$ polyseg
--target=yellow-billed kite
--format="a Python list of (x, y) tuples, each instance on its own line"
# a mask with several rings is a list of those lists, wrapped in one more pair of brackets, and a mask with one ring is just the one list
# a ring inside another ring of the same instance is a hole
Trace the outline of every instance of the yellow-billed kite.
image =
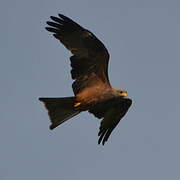
[(53, 33), (53, 36), (57, 39), (74, 55), (70, 57), (72, 71), (71, 69), (71, 74), (73, 81), (72, 88), (74, 93), (74, 97), (54, 98), (39, 98), (39, 100), (43, 102), (48, 111), (48, 113), (52, 123), (50, 126), (50, 129), (54, 129), (62, 123), (83, 111), (87, 111), (93, 114), (96, 118), (102, 119), (101, 124), (99, 130), (99, 138), (98, 143), (104, 144), (108, 139), (113, 130), (128, 110), (132, 103), (131, 99), (127, 98), (127, 91), (120, 89), (112, 88), (109, 81), (108, 74), (108, 70), (109, 54), (106, 48), (101, 41), (97, 39), (95, 35), (75, 22), (69, 18), (59, 13), (59, 17), (55, 17), (51, 16), (52, 21), (48, 21), (47, 24), (50, 26), (45, 29)]

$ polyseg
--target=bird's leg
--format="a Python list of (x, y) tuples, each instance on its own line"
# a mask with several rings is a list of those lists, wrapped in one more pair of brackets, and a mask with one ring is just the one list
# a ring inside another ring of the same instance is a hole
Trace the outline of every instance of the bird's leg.
[(74, 107), (78, 107), (81, 103), (80, 102), (76, 102), (75, 104), (74, 102)]

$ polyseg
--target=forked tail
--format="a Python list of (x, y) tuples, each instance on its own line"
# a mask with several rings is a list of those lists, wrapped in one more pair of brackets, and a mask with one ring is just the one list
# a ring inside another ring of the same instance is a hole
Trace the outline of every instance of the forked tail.
[(55, 128), (64, 122), (80, 113), (81, 112), (74, 107), (75, 102), (75, 98), (73, 97), (66, 97), (64, 98), (39, 98), (39, 100), (43, 102), (45, 106), (48, 111), (48, 114), (52, 123), (50, 126), (50, 128), (51, 130)]

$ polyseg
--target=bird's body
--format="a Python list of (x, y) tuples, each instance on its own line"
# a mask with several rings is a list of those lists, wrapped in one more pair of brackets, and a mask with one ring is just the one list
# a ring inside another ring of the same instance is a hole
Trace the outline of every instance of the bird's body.
[(126, 98), (127, 92), (122, 89), (116, 89), (111, 87), (108, 76), (108, 70), (109, 54), (102, 42), (98, 40), (94, 34), (80, 26), (69, 18), (63, 15), (59, 14), (59, 18), (50, 16), (54, 22), (46, 22), (50, 27), (45, 28), (49, 31), (53, 32), (54, 37), (60, 41), (66, 48), (72, 52), (73, 56), (70, 57), (71, 65), (72, 68), (71, 73), (72, 79), (74, 79), (72, 86), (74, 93), (75, 97), (59, 98), (39, 98), (45, 105), (47, 109), (52, 123), (49, 129), (53, 129), (62, 123), (83, 111), (87, 111), (91, 113), (96, 117), (102, 120), (99, 133), (99, 139), (98, 144), (102, 141), (103, 145), (108, 139), (111, 133), (116, 126), (132, 104), (132, 99)]

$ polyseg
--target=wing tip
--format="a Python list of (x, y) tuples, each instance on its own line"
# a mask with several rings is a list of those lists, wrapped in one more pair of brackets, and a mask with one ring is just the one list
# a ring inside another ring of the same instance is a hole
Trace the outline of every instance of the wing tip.
[(50, 32), (52, 32), (52, 28), (50, 27), (45, 27), (46, 30)]
[(58, 126), (54, 124), (51, 124), (49, 127), (50, 130), (52, 130), (56, 128)]
[(58, 18), (54, 16), (50, 16), (50, 19), (54, 20), (54, 19)]
[(58, 13), (58, 16), (63, 19), (64, 19), (65, 16), (67, 19), (67, 17), (60, 13)]
[(102, 145), (104, 146), (106, 141), (108, 140), (105, 138), (106, 131), (104, 131), (104, 132), (100, 130), (98, 134), (98, 136), (100, 136), (98, 140), (98, 144), (100, 145), (102, 141)]
[(52, 26), (52, 22), (50, 21), (46, 21), (46, 24), (50, 26)]
[(101, 141), (103, 146), (104, 146), (106, 141), (108, 140), (103, 140), (102, 142), (102, 139), (99, 139), (98, 142), (99, 146), (101, 143)]

